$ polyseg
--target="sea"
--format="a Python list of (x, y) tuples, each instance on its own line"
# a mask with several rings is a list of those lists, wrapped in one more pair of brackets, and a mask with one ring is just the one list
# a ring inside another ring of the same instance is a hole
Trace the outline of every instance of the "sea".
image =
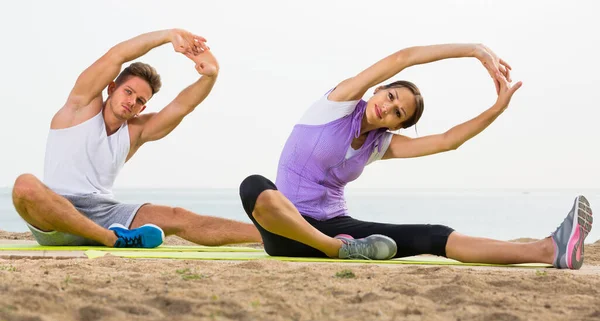
[[(346, 189), (347, 205), (351, 216), (357, 219), (397, 224), (445, 224), (464, 234), (501, 240), (511, 240), (521, 238), (542, 238), (547, 236), (557, 228), (569, 212), (577, 195), (585, 195), (593, 208), (600, 205), (600, 189), (577, 190), (573, 189), (534, 189), (530, 190), (514, 189)], [(159, 205), (176, 206), (185, 208), (199, 214), (222, 217), (247, 222), (251, 222), (242, 208), (237, 189), (177, 189), (123, 188), (114, 190), (115, 198), (123, 202), (134, 203), (144, 203), (148, 202)], [(0, 188), (0, 230), (15, 232), (29, 231), (27, 227), (13, 207), (10, 188)], [(600, 228), (595, 228), (588, 236), (585, 243), (591, 243), (600, 239)]]

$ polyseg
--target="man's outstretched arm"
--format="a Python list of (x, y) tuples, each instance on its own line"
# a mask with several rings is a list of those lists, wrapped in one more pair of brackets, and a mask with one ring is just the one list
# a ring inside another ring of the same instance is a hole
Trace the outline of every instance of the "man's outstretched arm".
[(138, 142), (138, 146), (146, 142), (161, 139), (167, 135), (180, 124), (184, 117), (193, 111), (208, 95), (211, 91), (216, 81), (219, 70), (219, 66), (217, 61), (210, 50), (206, 50), (197, 55), (187, 54), (185, 55), (196, 63), (195, 69), (203, 76), (194, 83), (186, 88), (170, 103), (159, 112), (141, 116), (143, 123)]
[(196, 54), (205, 48), (205, 39), (194, 35), (186, 31), (178, 29), (172, 29), (146, 33), (122, 42), (114, 46), (106, 53), (83, 72), (78, 78), (71, 92), (67, 101), (66, 107), (75, 109), (86, 106), (94, 99), (100, 95), (103, 89), (107, 87), (118, 75), (123, 64), (127, 62), (138, 58), (142, 56), (152, 49), (169, 42), (173, 44), (175, 51), (183, 53), (189, 53)]

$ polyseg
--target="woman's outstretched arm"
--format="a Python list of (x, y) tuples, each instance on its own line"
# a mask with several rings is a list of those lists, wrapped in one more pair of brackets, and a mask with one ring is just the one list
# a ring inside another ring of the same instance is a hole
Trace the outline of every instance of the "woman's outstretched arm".
[(500, 85), (499, 94), (496, 103), (491, 107), (476, 117), (452, 128), (443, 134), (431, 135), (413, 139), (402, 135), (394, 135), (391, 142), (382, 159), (401, 158), (419, 157), (438, 153), (456, 149), (464, 143), (479, 134), (501, 115), (508, 106), (513, 94), (522, 86), (521, 82), (511, 85), (505, 77), (498, 72), (497, 76), (500, 81)]
[(402, 70), (411, 66), (452, 58), (473, 57), (478, 59), (488, 71), (490, 75), (494, 80), (497, 92), (499, 91), (500, 81), (496, 75), (498, 73), (510, 81), (510, 66), (487, 47), (480, 44), (441, 44), (439, 45), (421, 46), (406, 48), (386, 57), (358, 74), (341, 82), (329, 95), (329, 99), (335, 101), (344, 101), (360, 99), (368, 89), (387, 80), (402, 71)]

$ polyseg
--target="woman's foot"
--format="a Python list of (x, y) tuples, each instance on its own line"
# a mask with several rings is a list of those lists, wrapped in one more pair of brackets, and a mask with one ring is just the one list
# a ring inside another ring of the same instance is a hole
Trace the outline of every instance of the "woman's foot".
[(362, 259), (385, 260), (393, 258), (395, 255), (397, 250), (397, 246), (394, 240), (386, 236), (377, 234), (371, 235), (365, 238), (355, 239), (348, 235), (342, 234), (334, 237), (342, 241), (342, 246), (339, 250), (338, 257), (342, 259)]
[(553, 241), (555, 250), (554, 267), (564, 269), (580, 269), (584, 260), (584, 241), (591, 230), (593, 221), (592, 212), (589, 202), (584, 196), (578, 196), (575, 200), (573, 207), (563, 222), (551, 236)]

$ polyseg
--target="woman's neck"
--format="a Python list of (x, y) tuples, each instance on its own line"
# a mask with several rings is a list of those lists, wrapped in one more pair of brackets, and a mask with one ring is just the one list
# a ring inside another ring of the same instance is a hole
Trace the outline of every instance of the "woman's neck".
[(362, 116), (361, 125), (360, 134), (363, 135), (373, 130), (380, 128), (375, 125), (368, 123), (366, 115), (366, 113)]

